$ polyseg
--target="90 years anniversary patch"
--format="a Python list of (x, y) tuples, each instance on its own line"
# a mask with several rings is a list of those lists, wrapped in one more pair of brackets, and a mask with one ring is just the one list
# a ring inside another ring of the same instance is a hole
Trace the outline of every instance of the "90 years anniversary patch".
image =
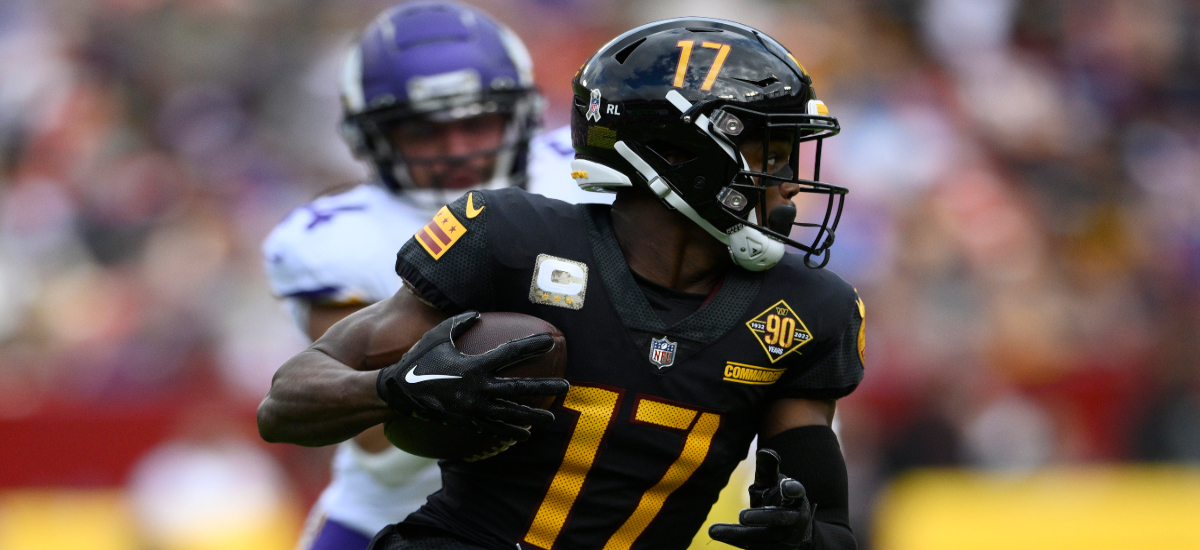
[(762, 346), (772, 364), (812, 340), (812, 335), (802, 321), (785, 301), (781, 300), (746, 323), (748, 327)]

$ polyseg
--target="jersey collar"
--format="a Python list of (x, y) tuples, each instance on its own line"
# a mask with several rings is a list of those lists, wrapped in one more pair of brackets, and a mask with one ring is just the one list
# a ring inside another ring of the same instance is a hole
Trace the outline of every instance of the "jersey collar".
[(626, 326), (631, 329), (674, 336), (702, 344), (711, 344), (737, 325), (758, 293), (761, 285), (762, 274), (739, 269), (730, 269), (722, 285), (711, 298), (695, 312), (668, 328), (654, 312), (633, 277), (612, 228), (608, 205), (579, 205), (588, 229), (592, 250), (611, 302)]

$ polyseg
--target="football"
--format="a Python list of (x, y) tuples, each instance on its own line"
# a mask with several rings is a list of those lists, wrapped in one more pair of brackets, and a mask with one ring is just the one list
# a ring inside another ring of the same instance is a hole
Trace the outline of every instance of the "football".
[[(454, 341), (455, 347), (465, 354), (474, 355), (485, 353), (507, 342), (540, 333), (549, 333), (555, 342), (551, 351), (523, 360), (496, 372), (497, 377), (561, 377), (565, 374), (567, 356), (565, 338), (555, 326), (541, 319), (524, 314), (504, 312), (481, 313), (480, 319), (459, 338)], [(397, 418), (385, 423), (385, 434), (393, 445), (413, 455), (442, 459), (461, 459), (473, 461), (491, 457), (506, 449), (515, 442), (410, 416)], [(555, 400), (555, 396), (537, 396), (513, 401), (524, 405), (545, 409), (549, 408)]]

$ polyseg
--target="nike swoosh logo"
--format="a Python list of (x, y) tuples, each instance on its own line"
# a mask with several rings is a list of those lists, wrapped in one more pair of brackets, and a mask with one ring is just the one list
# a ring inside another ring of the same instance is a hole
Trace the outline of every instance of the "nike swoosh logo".
[(477, 209), (474, 208), (473, 202), (473, 198), (476, 193), (469, 193), (466, 208), (466, 215), (468, 219), (476, 218), (486, 207), (486, 205)]
[(449, 375), (437, 375), (433, 374), (425, 375), (419, 375), (415, 374), (415, 367), (406, 373), (404, 379), (407, 383), (414, 384), (430, 380), (445, 379), (456, 379), (461, 378), (461, 376)]

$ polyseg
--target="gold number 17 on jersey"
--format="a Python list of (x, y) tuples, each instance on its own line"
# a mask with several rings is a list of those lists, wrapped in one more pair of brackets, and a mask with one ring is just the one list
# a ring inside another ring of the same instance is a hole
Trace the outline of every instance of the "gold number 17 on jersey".
[[(730, 45), (711, 42), (702, 42), (700, 47), (718, 50), (715, 58), (702, 84), (700, 89), (704, 91), (710, 91), (730, 50)], [(692, 51), (695, 44), (695, 40), (680, 40), (677, 45), (681, 50), (673, 85), (676, 89), (683, 87)]]
[[(621, 392), (598, 387), (573, 385), (563, 402), (563, 408), (577, 412), (578, 417), (561, 466), (555, 475), (524, 539), (528, 543), (547, 549), (552, 548), (581, 489), (620, 402)], [(659, 512), (669, 496), (689, 479), (706, 457), (713, 437), (720, 425), (720, 415), (693, 409), (640, 396), (634, 408), (632, 422), (686, 434), (686, 438), (680, 454), (657, 483), (643, 494), (633, 512), (607, 542), (602, 550), (628, 550)]]

